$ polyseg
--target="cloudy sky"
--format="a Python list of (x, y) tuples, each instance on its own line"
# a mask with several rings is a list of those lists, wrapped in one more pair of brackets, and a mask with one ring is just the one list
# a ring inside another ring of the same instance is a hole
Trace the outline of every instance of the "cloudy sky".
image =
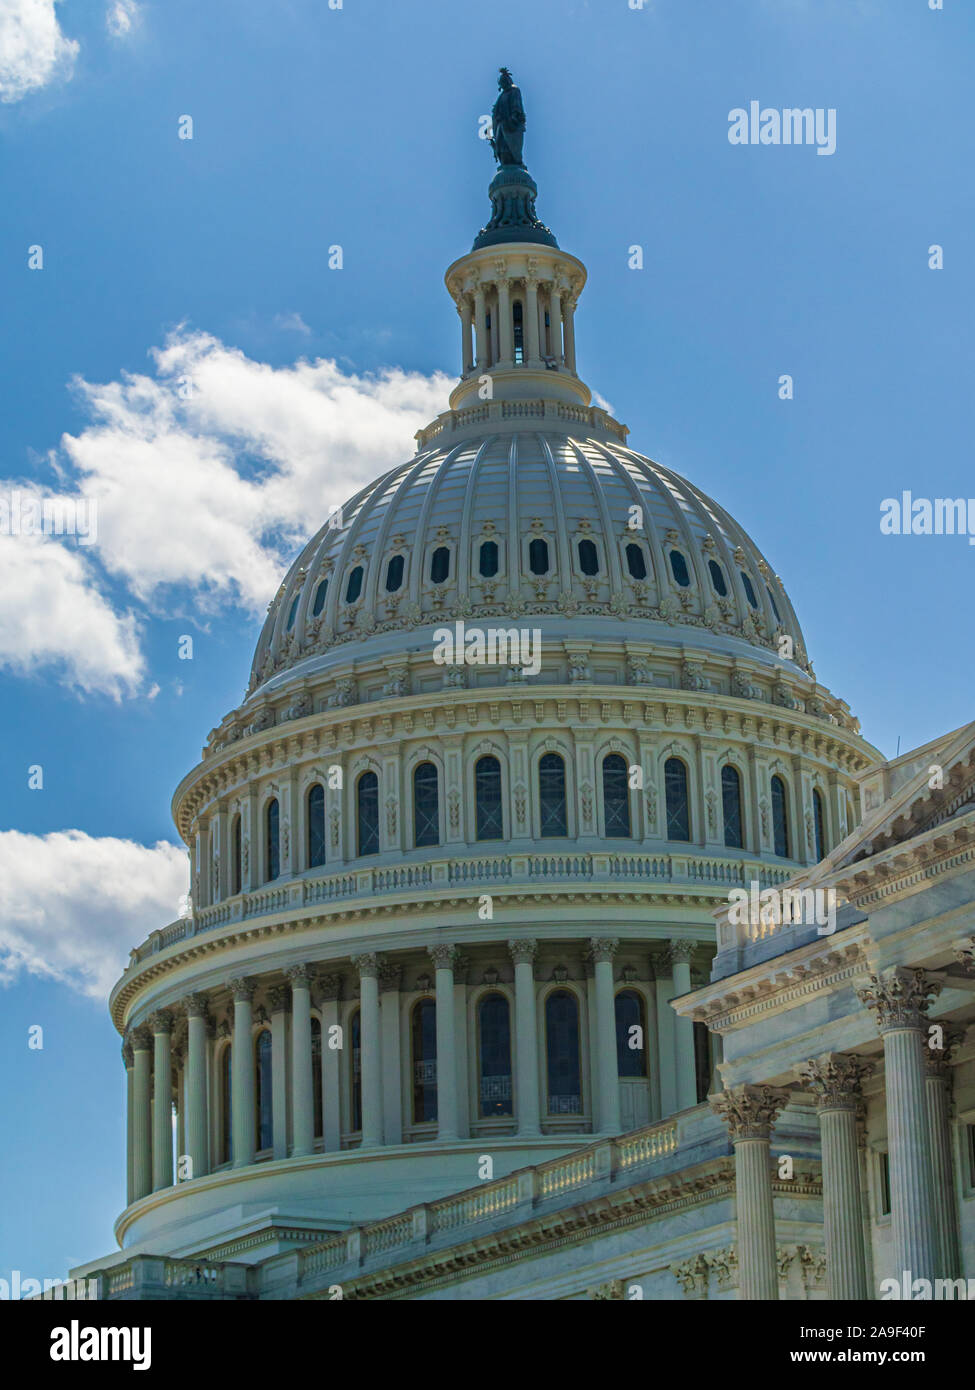
[[(791, 591), (819, 677), (851, 702), (867, 736), (889, 755), (971, 719), (971, 635), (967, 612), (975, 555), (964, 537), (880, 536), (880, 501), (890, 496), (968, 496), (972, 488), (972, 132), (968, 70), (975, 14), (960, 0), (932, 12), (926, 0), (696, 0), (494, 0), (488, 11), (451, 0), (257, 3), (253, 0), (5, 0), (0, 9), (0, 120), (5, 208), (0, 235), (0, 706), (0, 976), (4, 1092), (16, 1118), (1, 1158), (0, 1267), (43, 1278), (112, 1248), (111, 1224), (124, 1202), (123, 1071), (103, 1001), (132, 944), (175, 917), (188, 872), (168, 814), (172, 787), (197, 758), (206, 733), (242, 696), (263, 611), (297, 546), (362, 483), (411, 454), (413, 432), (443, 409), (457, 357), (457, 319), (441, 277), (484, 222), (492, 160), (478, 133), (501, 62), (512, 66), (529, 108), (527, 159), (540, 185), (539, 212), (591, 274), (576, 324), (581, 373), (630, 427), (632, 443), (713, 494), (757, 539)], [(729, 112), (751, 103), (836, 109), (837, 151), (729, 144)], [(97, 532), (85, 542), (16, 533), (12, 516), (53, 495), (96, 507)], [(27, 1050), (28, 1027), (40, 1024), (45, 1048)], [(781, 375), (793, 376), (795, 399), (779, 400)], [(944, 269), (929, 269), (931, 245), (944, 246)], [(177, 657), (182, 636), (194, 637), (192, 662)]]

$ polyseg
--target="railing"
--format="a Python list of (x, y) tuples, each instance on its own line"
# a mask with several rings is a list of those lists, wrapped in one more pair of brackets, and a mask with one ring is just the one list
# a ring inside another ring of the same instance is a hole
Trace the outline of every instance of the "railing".
[(517, 1180), (510, 1178), (431, 1204), (430, 1210), (432, 1231), (454, 1230), (503, 1213), (518, 1205), (518, 1187)]
[(523, 418), (568, 422), (605, 430), (625, 444), (628, 429), (601, 409), (547, 399), (498, 401), (443, 413), (428, 426), (418, 431), (415, 437), (421, 450), (443, 435), (478, 424), (490, 425), (492, 421)]

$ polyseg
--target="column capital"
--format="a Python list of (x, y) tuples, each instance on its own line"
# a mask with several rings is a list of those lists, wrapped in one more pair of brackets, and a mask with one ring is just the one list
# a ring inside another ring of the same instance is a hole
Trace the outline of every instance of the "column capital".
[(725, 1122), (728, 1126), (733, 1142), (746, 1139), (769, 1139), (778, 1114), (789, 1102), (791, 1093), (788, 1089), (772, 1087), (767, 1085), (742, 1085), (709, 1097), (709, 1105)]
[(191, 993), (181, 999), (180, 1004), (187, 1018), (198, 1017), (206, 1018), (208, 1011), (208, 996), (204, 993)]
[(289, 988), (285, 985), (277, 985), (271, 987), (268, 992), (271, 1014), (286, 1011), (289, 1003)]
[(861, 1084), (876, 1070), (873, 1063), (865, 1062), (856, 1056), (838, 1053), (826, 1053), (800, 1064), (796, 1069), (800, 1082), (814, 1094), (818, 1110), (850, 1110), (856, 1112), (861, 1099)]
[(922, 1030), (927, 1022), (926, 1016), (931, 999), (941, 992), (940, 983), (929, 980), (924, 970), (897, 966), (879, 976), (871, 973), (869, 985), (858, 987), (856, 991), (861, 1003), (873, 1011), (880, 1034), (895, 1030)]
[(334, 973), (328, 973), (318, 977), (317, 981), (318, 997), (318, 1002), (333, 1002), (339, 999), (341, 992), (341, 976)]
[(159, 1009), (148, 1018), (148, 1024), (153, 1035), (164, 1034), (171, 1034), (175, 1021), (172, 1012), (168, 1009)]
[(590, 949), (589, 953), (594, 963), (612, 963), (614, 955), (619, 945), (619, 938), (613, 937), (598, 938), (594, 937), (590, 939)]
[(286, 977), (293, 987), (310, 989), (314, 971), (306, 964), (300, 963), (290, 967), (284, 972)]
[(666, 953), (671, 966), (678, 964), (690, 964), (696, 949), (696, 942), (684, 939), (674, 939), (669, 942), (668, 949)]
[(435, 965), (435, 969), (448, 969), (452, 971), (460, 955), (458, 947), (448, 944), (436, 944), (428, 948), (428, 953)]
[(953, 1054), (964, 1041), (966, 1029), (943, 1027), (942, 1032), (943, 1047), (939, 1048), (930, 1046), (933, 1039), (929, 1038), (924, 1048), (924, 1057), (927, 1076), (947, 1081), (949, 1077), (949, 1065)]
[(256, 989), (256, 981), (249, 978), (239, 977), (230, 980), (228, 985), (235, 1003), (251, 1003)]
[(537, 941), (532, 938), (508, 940), (508, 948), (514, 964), (524, 963), (533, 964), (537, 950)]
[(975, 976), (975, 935), (955, 945), (954, 952), (957, 962), (968, 976)]
[(127, 1069), (134, 1064), (134, 1054), (133, 1049), (128, 1032), (122, 1042), (121, 1053), (124, 1065)]
[(384, 961), (381, 954), (373, 952), (351, 957), (353, 967), (357, 970), (360, 979), (365, 978), (377, 979), (380, 967)]
[(398, 991), (401, 986), (402, 966), (387, 961), (381, 965), (379, 971), (380, 993), (389, 993)]

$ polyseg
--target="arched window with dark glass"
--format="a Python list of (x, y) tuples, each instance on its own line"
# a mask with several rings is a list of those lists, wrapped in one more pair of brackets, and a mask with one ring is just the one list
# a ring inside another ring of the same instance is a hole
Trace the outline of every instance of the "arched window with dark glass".
[(541, 577), (549, 572), (549, 558), (548, 543), (543, 539), (536, 537), (529, 543), (529, 566), (531, 573)]
[(722, 767), (721, 778), (722, 803), (724, 830), (724, 842), (726, 847), (743, 848), (743, 839), (741, 781), (738, 769), (729, 764)]
[(273, 1148), (272, 1071), (272, 1036), (270, 1030), (265, 1027), (257, 1036), (255, 1044), (255, 1085), (256, 1147), (258, 1151)]
[(422, 999), (413, 1008), (411, 1029), (413, 1095), (413, 1123), (436, 1121), (438, 1116), (437, 1097), (437, 1062), (436, 1007), (434, 999)]
[(640, 545), (631, 542), (627, 544), (625, 550), (628, 571), (632, 579), (643, 581), (647, 575), (647, 568), (644, 553)]
[(488, 755), (479, 758), (475, 766), (475, 831), (477, 841), (503, 839), (502, 787), (500, 762), (495, 757)]
[(316, 867), (325, 864), (325, 788), (319, 783), (314, 783), (307, 793), (307, 839), (308, 867)]
[(574, 1115), (582, 1113), (582, 1096), (579, 1042), (579, 1008), (574, 994), (564, 990), (556, 990), (548, 995), (545, 1006), (547, 1079), (548, 1087), (548, 1112), (553, 1115)]
[(539, 760), (538, 775), (541, 838), (562, 837), (568, 835), (566, 800), (566, 777), (564, 760), (559, 754), (547, 753)]
[(751, 607), (757, 610), (759, 606), (757, 598), (750, 576), (746, 572), (741, 572), (741, 581), (748, 601)]
[(362, 588), (363, 574), (363, 570), (362, 566), (355, 566), (349, 575), (347, 583), (346, 594), (346, 602), (350, 603), (354, 602), (359, 598)]
[(233, 819), (231, 833), (231, 874), (230, 889), (231, 895), (240, 894), (242, 886), (242, 834), (241, 817), (238, 813)]
[(360, 1132), (362, 1127), (361, 1062), (361, 1013), (357, 1009), (350, 1020), (350, 1054), (351, 1084), (350, 1088), (351, 1108), (351, 1127), (354, 1132)]
[(631, 838), (628, 769), (626, 761), (621, 755), (613, 753), (604, 758), (602, 766), (603, 797), (605, 832), (606, 837)]
[(818, 789), (814, 789), (812, 794), (813, 802), (813, 813), (815, 857), (817, 862), (825, 858), (827, 851), (825, 829), (825, 813), (823, 799)]
[(323, 1137), (323, 1086), (322, 1029), (320, 1019), (311, 1017), (311, 1039), (314, 1137), (318, 1139)]
[(723, 597), (727, 596), (727, 587), (723, 571), (721, 567), (714, 559), (708, 560), (708, 566), (711, 579), (715, 591), (719, 596)]
[(522, 364), (524, 360), (524, 334), (523, 307), (520, 300), (516, 300), (513, 305), (512, 316), (514, 358), (515, 364)]
[(676, 583), (681, 587), (689, 587), (691, 582), (687, 565), (685, 558), (680, 551), (673, 549), (670, 553), (670, 560), (672, 572)]
[(615, 997), (615, 1016), (618, 1075), (622, 1078), (641, 1078), (647, 1076), (647, 1043), (644, 1001), (642, 996), (637, 990), (620, 990)]
[(287, 622), (287, 630), (289, 631), (293, 628), (299, 603), (300, 595), (295, 595), (290, 606)]
[(379, 853), (379, 796), (377, 775), (370, 770), (361, 774), (356, 785), (357, 839), (357, 853), (360, 857)]
[(776, 621), (781, 624), (781, 619), (777, 605), (774, 596), (770, 587), (766, 586), (768, 595)]
[(432, 762), (427, 761), (419, 764), (414, 770), (413, 782), (414, 843), (417, 848), (440, 844), (439, 819), (438, 770)]
[(590, 539), (586, 538), (578, 542), (579, 567), (583, 575), (591, 577), (597, 575), (599, 571), (598, 553), (595, 543)]
[(671, 758), (666, 761), (664, 771), (667, 826), (667, 839), (674, 841), (690, 841), (690, 823), (687, 768), (683, 761), (677, 758)]
[(280, 813), (279, 804), (276, 798), (272, 798), (266, 807), (265, 816), (266, 840), (266, 877), (268, 881), (275, 879), (280, 875)]
[(774, 852), (777, 856), (790, 858), (790, 844), (786, 788), (782, 779), (776, 775), (771, 778), (771, 796)]
[(316, 588), (312, 608), (312, 613), (313, 617), (319, 616), (324, 606), (327, 597), (328, 587), (328, 578), (323, 578), (319, 582)]
[(401, 554), (396, 554), (390, 558), (387, 566), (385, 584), (386, 591), (391, 593), (396, 592), (402, 587), (405, 563), (405, 557)]
[(491, 993), (482, 997), (478, 1005), (479, 1085), (480, 1116), (484, 1117), (509, 1116), (513, 1114), (510, 1016), (509, 1001), (500, 993)]
[(483, 541), (479, 548), (479, 572), (481, 577), (490, 578), (494, 577), (498, 572), (499, 554), (497, 541)]
[(432, 583), (442, 583), (446, 581), (449, 575), (450, 563), (450, 549), (445, 546), (439, 546), (433, 552), (431, 559), (431, 566), (430, 577)]
[(220, 1162), (231, 1162), (233, 1156), (232, 1097), (233, 1093), (232, 1080), (232, 1045), (228, 1042), (221, 1053), (220, 1060), (220, 1117), (221, 1121), (220, 1144)]

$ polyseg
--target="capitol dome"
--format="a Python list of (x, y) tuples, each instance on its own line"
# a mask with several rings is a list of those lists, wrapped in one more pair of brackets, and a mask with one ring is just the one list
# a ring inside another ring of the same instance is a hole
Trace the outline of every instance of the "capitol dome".
[[(224, 716), (173, 796), (173, 817), (191, 856), (191, 911), (138, 944), (109, 1004), (123, 1041), (128, 1088), (127, 1205), (115, 1228), (124, 1250), (249, 1263), (303, 1247), (302, 1278), (327, 1280), (328, 1235), (430, 1201), (430, 1222), (454, 1220), (437, 1203), (477, 1182), (479, 1155), (490, 1154), (497, 1178), (568, 1153), (593, 1135), (616, 1136), (699, 1105), (719, 1058), (704, 1026), (674, 1015), (669, 1002), (706, 977), (715, 952), (714, 914), (734, 887), (775, 884), (826, 856), (854, 828), (858, 775), (878, 759), (844, 701), (816, 681), (792, 603), (761, 551), (726, 511), (683, 478), (627, 447), (627, 429), (597, 406), (576, 368), (576, 307), (587, 273), (535, 216), (535, 182), (510, 159), (491, 183), (492, 219), (445, 276), (460, 322), (460, 375), (443, 415), (418, 432), (416, 456), (378, 479), (330, 517), (297, 558), (268, 609), (243, 702)], [(501, 658), (470, 660), (462, 633), (499, 637)], [(645, 1156), (669, 1141), (664, 1130), (635, 1146)], [(444, 634), (458, 636), (453, 660), (443, 659)]]

